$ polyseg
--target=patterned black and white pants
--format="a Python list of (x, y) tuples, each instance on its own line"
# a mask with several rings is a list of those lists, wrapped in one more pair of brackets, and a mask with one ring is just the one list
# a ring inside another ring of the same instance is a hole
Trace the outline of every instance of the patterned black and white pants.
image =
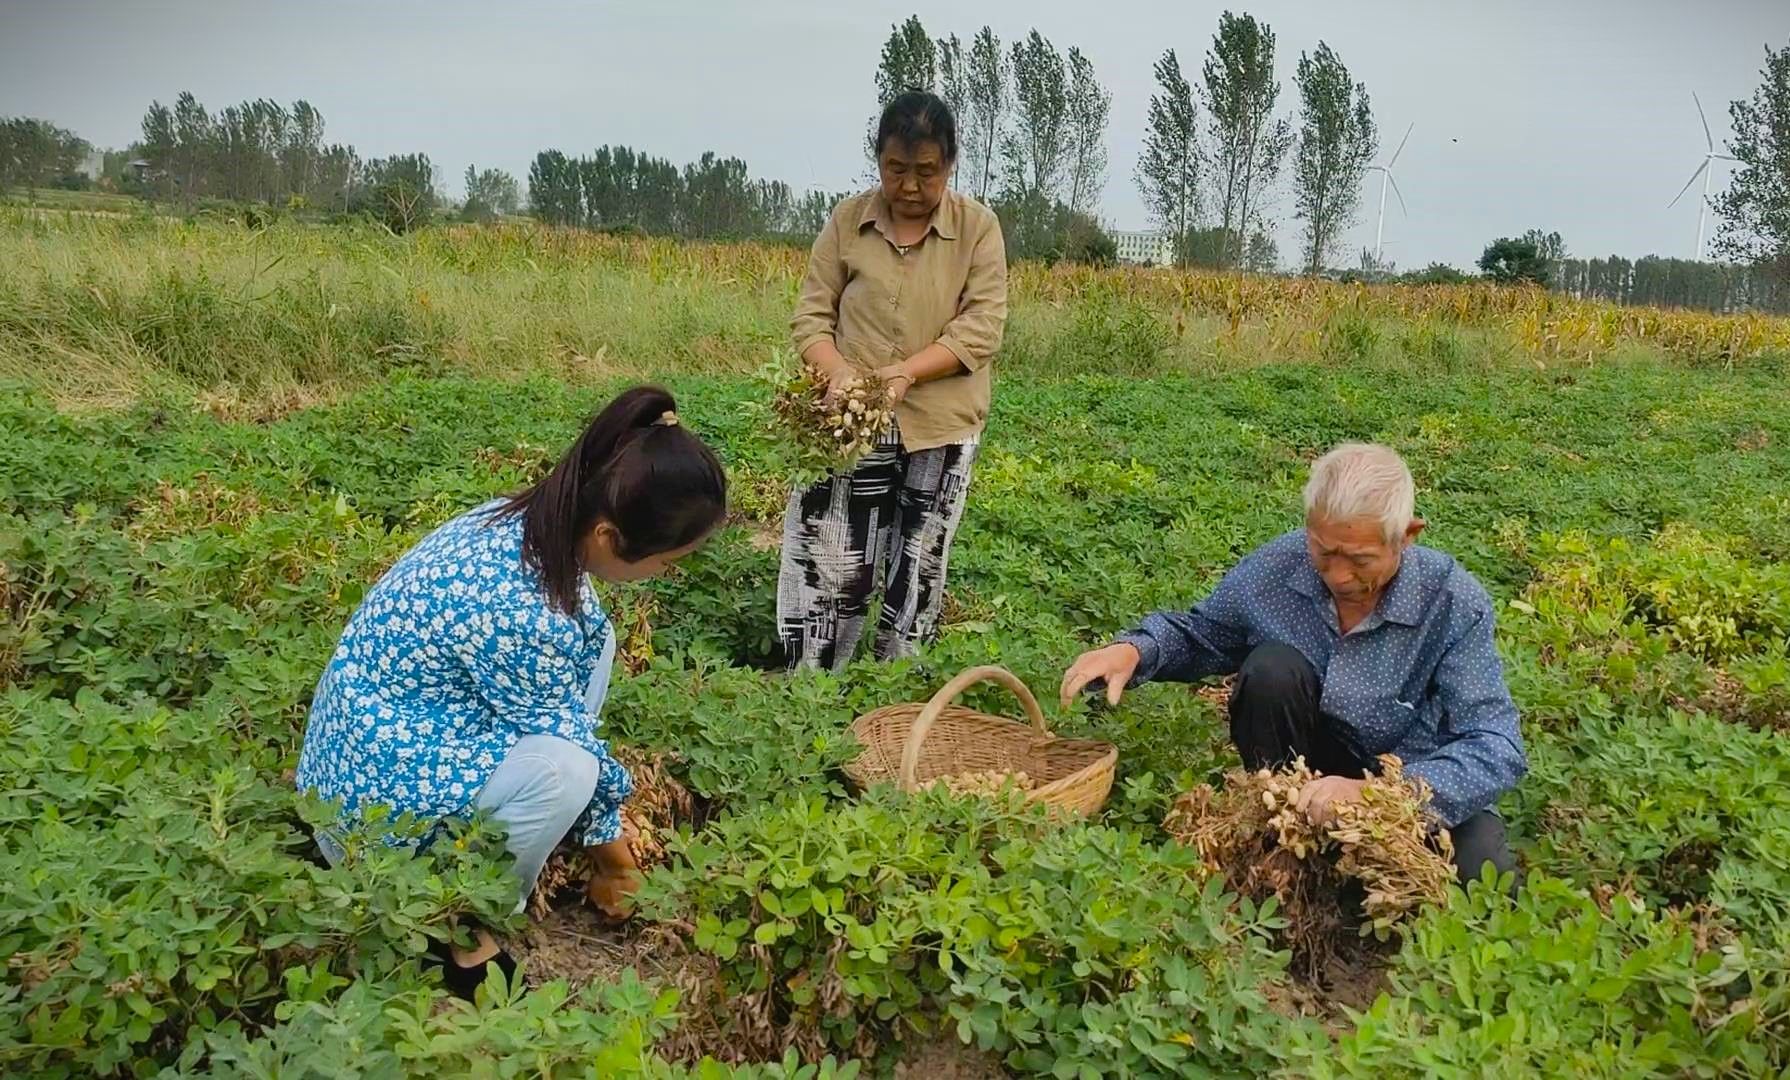
[(978, 445), (976, 440), (910, 453), (902, 448), (898, 431), (893, 429), (852, 471), (793, 494), (786, 511), (777, 604), (780, 635), (791, 667), (839, 670), (851, 661), (861, 639), (872, 596), (880, 580), (884, 589), (874, 654), (884, 660), (913, 655), (936, 628), (943, 599), (950, 548), (963, 513), (971, 471)]

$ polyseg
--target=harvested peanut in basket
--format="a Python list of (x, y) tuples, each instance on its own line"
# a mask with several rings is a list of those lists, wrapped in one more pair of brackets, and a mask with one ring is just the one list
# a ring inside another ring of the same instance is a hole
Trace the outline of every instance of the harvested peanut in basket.
[(1010, 790), (1034, 791), (1040, 784), (1023, 771), (1008, 772), (997, 770), (985, 770), (946, 775), (936, 778), (921, 785), (922, 789), (929, 790), (941, 784), (954, 795), (991, 795)]

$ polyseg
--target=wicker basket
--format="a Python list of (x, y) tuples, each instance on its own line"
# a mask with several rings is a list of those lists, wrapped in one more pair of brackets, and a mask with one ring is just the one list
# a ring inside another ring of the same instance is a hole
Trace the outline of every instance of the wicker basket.
[[(882, 782), (897, 782), (907, 792), (939, 777), (982, 771), (1023, 772), (1039, 783), (1026, 797), (1085, 815), (1095, 812), (1106, 803), (1114, 778), (1118, 750), (1109, 743), (1093, 740), (1058, 738), (1049, 732), (1036, 699), (1024, 683), (1003, 668), (989, 666), (966, 670), (938, 691), (926, 705), (909, 704), (890, 705), (859, 717), (850, 730), (865, 750), (844, 768), (849, 778), (862, 789)], [(978, 712), (953, 704), (962, 691), (984, 681), (998, 682), (1020, 700), (1032, 726)]]

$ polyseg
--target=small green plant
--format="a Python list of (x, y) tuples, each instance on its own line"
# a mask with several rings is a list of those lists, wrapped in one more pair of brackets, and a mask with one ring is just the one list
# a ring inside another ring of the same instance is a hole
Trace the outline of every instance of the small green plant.
[(16, 689), (0, 694), (0, 729), (8, 733), (0, 764), (9, 780), (0, 821), (11, 841), (0, 849), (0, 955), (7, 958), (11, 986), (0, 998), (0, 1065), (39, 1077), (135, 1071), (220, 1023), (263, 1025), (290, 995), (326, 994), (362, 974), (401, 971), (459, 915), (476, 913), (496, 926), (506, 915), (514, 890), (476, 833), (439, 846), (437, 857), (422, 860), (378, 844), (355, 846), (362, 854), (342, 869), (324, 870), (306, 859), (314, 849), (307, 826), (331, 817), (277, 781), (276, 756), (219, 741), (219, 716), (204, 712), (175, 712), (149, 703), (119, 707), (88, 691), (70, 702)]
[(1319, 347), (1323, 356), (1332, 362), (1350, 364), (1365, 363), (1372, 359), (1381, 342), (1382, 334), (1380, 328), (1369, 318), (1357, 312), (1345, 312), (1332, 316), (1322, 328)]
[[(1587, 683), (1613, 704), (1593, 711), (1608, 717), (1617, 703), (1656, 710), (1668, 707), (1699, 708), (1733, 719), (1771, 727), (1783, 699), (1783, 657), (1790, 630), (1790, 576), (1780, 564), (1757, 564), (1709, 537), (1686, 528), (1671, 527), (1643, 546), (1619, 538), (1598, 545), (1582, 535), (1542, 538), (1533, 555), (1540, 573), (1521, 598), (1510, 601), (1506, 630), (1525, 650), (1516, 663), (1512, 681), (1538, 698)], [(1586, 711), (1568, 699), (1545, 711), (1574, 718)]]
[(1584, 720), (1571, 734), (1543, 736), (1532, 751), (1532, 776), (1512, 797), (1513, 808), (1520, 831), (1535, 838), (1534, 864), (1565, 878), (1622, 885), (1656, 904), (1715, 903), (1745, 929), (1764, 934), (1790, 916), (1790, 872), (1768, 854), (1790, 839), (1790, 758), (1775, 731), (1750, 731), (1702, 714), (1672, 714), (1662, 719), (1638, 715), (1615, 721)]
[(1425, 364), (1447, 370), (1461, 363), (1468, 352), (1458, 329), (1431, 321), (1422, 321), (1405, 328), (1400, 335), (1400, 346), (1407, 355)]
[(1134, 377), (1148, 377), (1161, 373), (1163, 356), (1175, 345), (1175, 329), (1159, 312), (1115, 289), (1099, 288), (1082, 295), (1073, 309), (1069, 325), (1053, 352), (1063, 358), (1051, 362), (1069, 371), (1093, 361), (1096, 371)]
[(1699, 942), (1699, 928), (1690, 920), (1618, 894), (1602, 908), (1587, 894), (1560, 881), (1533, 881), (1513, 901), (1494, 888), (1476, 885), (1468, 897), (1419, 921), (1391, 973), (1391, 986), (1339, 1041), (1312, 1041), (1287, 1074), (1313, 1077), (1648, 1076), (1773, 1074), (1787, 1062), (1782, 1036), (1761, 1028), (1770, 1022), (1758, 996), (1784, 994), (1773, 964), (1755, 966), (1750, 954)]
[(550, 983), (525, 996), (521, 987), (488, 982), (473, 1005), (458, 1003), (440, 1009), (427, 991), (372, 981), (359, 981), (334, 1000), (294, 1000), (281, 1008), (281, 1022), (259, 1039), (231, 1031), (208, 1036), (202, 1051), (208, 1075), (310, 1077), (409, 1075), (485, 1077), (573, 1075), (629, 1077), (672, 1077), (687, 1074), (656, 1057), (652, 1045), (677, 1025), (677, 992), (645, 985), (630, 968), (615, 982), (572, 993), (564, 983)]
[(1216, 882), (1202, 882), (1193, 853), (1099, 826), (1057, 827), (1035, 808), (936, 791), (909, 798), (892, 792), (833, 807), (815, 797), (787, 798), (726, 818), (675, 846), (682, 858), (651, 874), (641, 902), (648, 917), (690, 926), (692, 946), (720, 962), (716, 1003), (731, 1015), (730, 1035), (757, 1053), (778, 1045), (870, 1049), (902, 1024), (924, 1024), (928, 1016), (948, 1016), (963, 1040), (1005, 1055), (1010, 1067), (1047, 1075), (1067, 1061), (1148, 1071), (1202, 1062), (1221, 1069), (1259, 1067), (1273, 1060), (1283, 1021), (1260, 1010), (1283, 962), (1266, 944), (1274, 912), (1245, 904), (1235, 915)]

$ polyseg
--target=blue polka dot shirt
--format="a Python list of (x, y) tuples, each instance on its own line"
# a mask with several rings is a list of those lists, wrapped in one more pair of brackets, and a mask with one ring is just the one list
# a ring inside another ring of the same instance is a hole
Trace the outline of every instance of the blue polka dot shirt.
[(1485, 589), (1447, 554), (1412, 545), (1374, 612), (1348, 634), (1341, 634), (1333, 600), (1309, 559), (1304, 530), (1295, 530), (1256, 550), (1224, 577), (1211, 596), (1190, 611), (1156, 613), (1120, 640), (1135, 645), (1143, 656), (1133, 686), (1148, 681), (1192, 681), (1236, 672), (1254, 647), (1271, 641), (1294, 647), (1310, 661), (1322, 680), (1321, 712), (1342, 724), (1341, 736), (1367, 761), (1384, 752), (1396, 755), (1431, 787), (1433, 812), (1450, 828), (1490, 805), (1517, 782), (1528, 768), (1515, 710), (1493, 641), (1494, 609)]

